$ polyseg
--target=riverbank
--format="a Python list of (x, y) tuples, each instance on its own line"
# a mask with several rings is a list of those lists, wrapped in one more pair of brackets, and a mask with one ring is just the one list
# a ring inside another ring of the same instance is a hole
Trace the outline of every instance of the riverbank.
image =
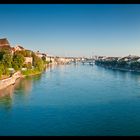
[(43, 68), (45, 69), (41, 71), (40, 71), (36, 69), (32, 69), (24, 71), (22, 71), (22, 77), (32, 76), (41, 74), (41, 72), (42, 74), (44, 70), (50, 67), (53, 65), (57, 65), (55, 64), (45, 64), (47, 65)]
[(28, 71), (23, 71), (22, 73), (22, 77), (32, 76), (37, 75), (42, 73), (42, 71), (32, 70), (26, 70)]
[(0, 81), (0, 90), (5, 88), (13, 84), (15, 84), (16, 80), (21, 77), (22, 77), (22, 75), (20, 71), (18, 71), (11, 76), (11, 77), (1, 80)]
[(10, 75), (2, 75), (0, 78), (0, 80), (2, 80), (6, 79), (10, 77)]
[(25, 77), (37, 75), (43, 73), (41, 72), (32, 73), (24, 74), (20, 71), (17, 72), (12, 75), (12, 76), (5, 79), (0, 80), (0, 90), (4, 89), (9, 86), (15, 84), (16, 80), (20, 78), (25, 78)]
[[(25, 77), (38, 75), (42, 73), (43, 73), (44, 69), (43, 71), (40, 71), (36, 69), (32, 70), (21, 71), (23, 72), (19, 71), (18, 71), (11, 76), (4, 79), (0, 80), (0, 90), (5, 88), (13, 84), (15, 84), (16, 80), (19, 78), (25, 78)], [(51, 65), (49, 64), (47, 65), (46, 65), (45, 69), (53, 65), (52, 63)]]

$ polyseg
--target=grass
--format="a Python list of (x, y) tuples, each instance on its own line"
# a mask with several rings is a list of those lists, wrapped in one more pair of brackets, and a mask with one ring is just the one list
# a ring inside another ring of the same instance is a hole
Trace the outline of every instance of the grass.
[(2, 75), (0, 78), (0, 80), (2, 80), (10, 77), (10, 75)]
[(39, 74), (42, 72), (36, 69), (29, 69), (25, 71), (22, 71), (22, 74), (25, 76), (29, 76)]

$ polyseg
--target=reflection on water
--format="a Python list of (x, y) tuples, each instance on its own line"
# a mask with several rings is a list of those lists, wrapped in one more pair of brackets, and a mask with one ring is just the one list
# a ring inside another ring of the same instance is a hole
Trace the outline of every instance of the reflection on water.
[[(112, 69), (101, 67), (97, 67), (98, 70), (102, 73), (109, 74), (110, 75), (110, 74), (116, 78), (121, 78), (125, 80), (131, 79), (129, 80), (135, 80), (136, 82), (140, 82), (140, 73), (138, 72), (134, 72), (119, 70)], [(108, 72), (109, 70), (109, 73)]]
[(0, 90), (0, 106), (1, 106), (7, 109), (11, 109), (10, 108), (12, 105), (12, 99), (14, 91), (14, 85), (10, 85), (12, 86), (9, 86), (6, 88), (2, 90)]
[(41, 75), (35, 75), (37, 76), (33, 76), (24, 78), (17, 79), (14, 85), (11, 85), (4, 89), (0, 90), (0, 106), (2, 106), (6, 108), (7, 109), (11, 108), (12, 107), (12, 103), (14, 96), (14, 94), (21, 94), (18, 96), (25, 96), (23, 97), (29, 96), (27, 95), (31, 92), (32, 88), (33, 83), (34, 84), (41, 79)]
[[(10, 103), (13, 98), (14, 94), (20, 94), (22, 96), (28, 96), (32, 89), (32, 85), (38, 84), (42, 76), (40, 75), (37, 75), (28, 77), (25, 78), (17, 79), (15, 84), (13, 85), (11, 85), (6, 88), (2, 90), (0, 90), (0, 104), (3, 103), (5, 102), (3, 101), (8, 101)], [(99, 76), (103, 76), (104, 75), (110, 77), (108, 76), (112, 76), (116, 78), (121, 79), (119, 78), (126, 80), (135, 80), (136, 82), (140, 82), (140, 74), (135, 72), (119, 71), (120, 70), (107, 69), (102, 67), (98, 67), (94, 65), (93, 67), (97, 69), (97, 71), (100, 71)], [(46, 72), (49, 71), (49, 75), (57, 74), (57, 77), (54, 77), (59, 80), (58, 77), (61, 76), (65, 75), (65, 66), (63, 65), (59, 65), (53, 66), (55, 65), (50, 65), (46, 70)], [(72, 65), (77, 67), (79, 66), (77, 65)], [(93, 66), (88, 66), (91, 67)], [(55, 66), (55, 70), (54, 68)], [(96, 72), (95, 70), (94, 72)]]
[(45, 72), (40, 75), (29, 77), (22, 79), (18, 79), (15, 84), (10, 86), (5, 89), (0, 91), (0, 135), (19, 135), (56, 136), (76, 136), (74, 135), (83, 136), (88, 136), (121, 135), (140, 135), (140, 101), (139, 97), (140, 93), (140, 82), (139, 84), (140, 76), (138, 73), (134, 73), (122, 71), (107, 69), (93, 65), (94, 66), (86, 65), (82, 65), (78, 64), (76, 65), (66, 65), (50, 66)]

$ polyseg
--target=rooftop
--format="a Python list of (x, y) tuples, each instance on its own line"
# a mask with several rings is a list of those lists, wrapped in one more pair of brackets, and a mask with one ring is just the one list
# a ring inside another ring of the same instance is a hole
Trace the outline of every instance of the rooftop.
[(0, 49), (4, 49), (2, 48), (7, 49), (11, 49), (9, 41), (8, 42), (7, 38), (4, 38), (0, 39)]
[(11, 46), (10, 45), (10, 44), (7, 39), (8, 38), (3, 38), (1, 39), (0, 40), (0, 46), (7, 45)]

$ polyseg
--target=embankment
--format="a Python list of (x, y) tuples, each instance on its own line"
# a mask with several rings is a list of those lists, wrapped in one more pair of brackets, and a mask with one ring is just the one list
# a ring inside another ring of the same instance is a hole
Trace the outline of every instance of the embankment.
[(14, 84), (18, 78), (20, 78), (22, 76), (20, 71), (19, 71), (15, 73), (10, 77), (6, 79), (0, 80), (0, 89), (3, 89), (10, 85)]

